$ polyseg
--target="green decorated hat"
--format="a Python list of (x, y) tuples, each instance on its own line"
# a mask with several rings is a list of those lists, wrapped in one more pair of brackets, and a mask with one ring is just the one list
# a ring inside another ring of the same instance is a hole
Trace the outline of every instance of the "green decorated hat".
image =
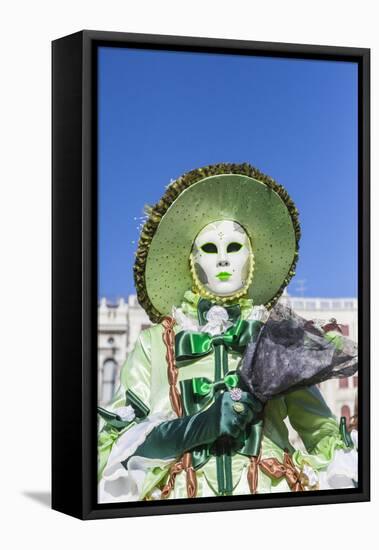
[(294, 274), (294, 269), (297, 261), (300, 232), (297, 209), (285, 189), (271, 178), (248, 164), (221, 164), (208, 166), (190, 171), (171, 183), (157, 204), (147, 209), (148, 218), (141, 231), (134, 268), (134, 277), (138, 300), (153, 322), (158, 322), (165, 316), (171, 314), (172, 306), (180, 306), (185, 292), (193, 286), (189, 259), (193, 243), (198, 233), (209, 223), (223, 219), (236, 221), (242, 226), (250, 237), (254, 259), (254, 272), (245, 296), (252, 299), (254, 305), (264, 305), (270, 309), (278, 299)]

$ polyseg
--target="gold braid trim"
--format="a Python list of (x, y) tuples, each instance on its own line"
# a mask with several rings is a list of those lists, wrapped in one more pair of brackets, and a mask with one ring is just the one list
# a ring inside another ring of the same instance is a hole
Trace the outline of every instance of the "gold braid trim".
[[(175, 320), (170, 317), (164, 317), (162, 323), (164, 331), (162, 337), (164, 343), (166, 347), (167, 372), (170, 389), (169, 394), (172, 407), (178, 417), (183, 416), (183, 407), (181, 397), (177, 388), (178, 372), (175, 361), (175, 350), (174, 352), (175, 334), (173, 328), (175, 324)], [(168, 498), (175, 485), (175, 480), (177, 475), (184, 470), (186, 473), (186, 478), (187, 494), (189, 498), (195, 498), (197, 491), (197, 482), (196, 473), (192, 465), (192, 456), (190, 452), (186, 452), (179, 460), (171, 466), (169, 473), (169, 478), (162, 490), (162, 498)]]
[(269, 458), (261, 459), (261, 453), (258, 457), (254, 456), (250, 456), (250, 463), (247, 474), (248, 481), (250, 490), (252, 494), (257, 494), (258, 476), (258, 468), (267, 475), (276, 479), (285, 478), (292, 492), (297, 492), (304, 491), (303, 476), (301, 472), (297, 470), (287, 449), (285, 449), (282, 464), (277, 458)]

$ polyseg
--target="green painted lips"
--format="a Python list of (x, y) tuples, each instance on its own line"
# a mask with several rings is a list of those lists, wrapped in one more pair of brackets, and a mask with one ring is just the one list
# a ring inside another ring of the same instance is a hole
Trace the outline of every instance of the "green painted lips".
[(227, 272), (221, 272), (216, 275), (216, 277), (221, 281), (225, 281), (229, 280), (229, 279), (232, 275), (231, 273)]

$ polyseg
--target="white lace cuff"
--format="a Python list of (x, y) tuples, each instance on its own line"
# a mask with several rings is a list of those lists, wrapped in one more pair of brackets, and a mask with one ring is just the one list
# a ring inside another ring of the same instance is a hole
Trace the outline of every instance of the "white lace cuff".
[(128, 461), (128, 467), (126, 470), (121, 463), (129, 457), (134, 454), (137, 449), (145, 440), (148, 434), (158, 425), (165, 421), (177, 418), (171, 410), (169, 413), (158, 413), (151, 415), (141, 422), (132, 427), (121, 435), (113, 446), (98, 486), (98, 503), (125, 502), (139, 500), (146, 475), (152, 466), (165, 466), (171, 463), (172, 459), (165, 460), (153, 459), (149, 459), (144, 457), (134, 456)]

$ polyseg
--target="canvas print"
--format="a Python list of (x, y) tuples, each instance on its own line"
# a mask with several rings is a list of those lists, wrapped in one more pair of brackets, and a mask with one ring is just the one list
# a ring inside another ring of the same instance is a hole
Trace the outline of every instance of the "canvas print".
[(98, 282), (98, 504), (237, 496), (352, 489), (358, 485), (357, 168), (357, 64), (348, 62), (108, 47), (98, 48)]

